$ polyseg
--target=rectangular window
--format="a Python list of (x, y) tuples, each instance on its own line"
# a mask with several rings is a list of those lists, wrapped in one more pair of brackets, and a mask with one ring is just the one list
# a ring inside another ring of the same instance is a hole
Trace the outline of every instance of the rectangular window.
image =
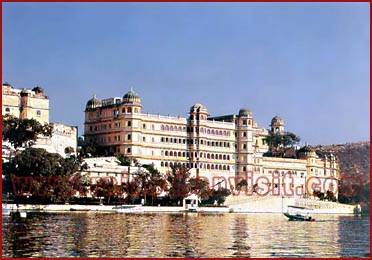
[(131, 140), (131, 134), (128, 134), (127, 139), (130, 140)]
[(127, 126), (130, 127), (131, 125), (131, 121), (128, 121)]

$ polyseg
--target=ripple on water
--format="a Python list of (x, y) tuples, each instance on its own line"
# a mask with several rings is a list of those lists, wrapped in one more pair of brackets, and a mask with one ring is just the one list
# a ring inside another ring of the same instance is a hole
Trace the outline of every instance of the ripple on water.
[(114, 214), (71, 213), (67, 214), (35, 214), (23, 222), (19, 220), (3, 216), (3, 257), (242, 257), (370, 257), (369, 244), (370, 240), (369, 229), (369, 218), (355, 218), (351, 216), (325, 216), (318, 221), (312, 223), (298, 222), (289, 222), (280, 215), (270, 214), (179, 214)]

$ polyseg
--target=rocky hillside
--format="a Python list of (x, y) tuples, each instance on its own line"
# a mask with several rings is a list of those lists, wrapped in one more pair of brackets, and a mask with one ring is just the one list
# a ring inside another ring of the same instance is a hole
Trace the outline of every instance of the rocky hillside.
[(317, 152), (326, 153), (331, 153), (337, 156), (340, 162), (341, 176), (360, 176), (365, 184), (366, 183), (370, 182), (370, 142), (358, 142), (360, 143), (355, 143), (335, 145), (319, 146), (313, 147)]

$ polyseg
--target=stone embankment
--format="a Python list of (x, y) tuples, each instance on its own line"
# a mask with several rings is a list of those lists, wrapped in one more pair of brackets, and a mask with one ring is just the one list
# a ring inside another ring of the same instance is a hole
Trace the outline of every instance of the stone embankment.
[[(237, 196), (230, 196), (226, 199), (224, 207), (199, 207), (197, 211), (199, 212), (212, 213), (225, 213), (229, 212), (244, 213), (281, 213), (287, 210), (287, 205), (302, 206), (312, 208), (314, 213), (323, 214), (353, 214), (355, 209), (356, 205), (349, 205), (332, 202), (309, 199), (275, 196), (254, 196), (241, 195)], [(9, 209), (13, 211), (23, 211), (62, 212), (69, 212), (74, 211), (81, 212), (85, 211), (90, 212), (113, 213), (114, 212), (114, 206), (100, 205), (72, 205), (68, 204), (60, 205), (32, 205), (22, 204), (18, 205), (14, 204), (3, 204), (3, 209)], [(173, 212), (173, 213), (186, 211), (184, 207), (151, 206), (145, 206), (143, 208), (144, 212)]]
[(231, 211), (235, 212), (258, 213), (281, 213), (287, 210), (287, 205), (302, 206), (312, 208), (314, 211), (314, 213), (323, 214), (353, 214), (355, 209), (356, 205), (349, 205), (332, 202), (309, 199), (289, 197), (273, 196), (244, 195), (230, 196), (225, 200), (225, 205), (229, 207)]

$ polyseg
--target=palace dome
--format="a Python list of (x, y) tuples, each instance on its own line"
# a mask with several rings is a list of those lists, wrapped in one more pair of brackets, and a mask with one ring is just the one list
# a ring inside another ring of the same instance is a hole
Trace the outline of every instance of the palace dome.
[(271, 126), (278, 125), (284, 125), (284, 120), (278, 116), (275, 116), (271, 121)]
[(44, 94), (44, 91), (41, 87), (37, 86), (31, 90), (33, 91), (37, 94)]
[(131, 90), (123, 96), (123, 103), (141, 103), (141, 100), (139, 95), (133, 91), (132, 87)]
[(208, 113), (207, 108), (203, 105), (199, 103), (194, 104), (190, 109), (190, 112), (201, 112)]
[(244, 117), (251, 116), (251, 112), (250, 110), (246, 108), (243, 108), (239, 110), (239, 117)]
[(97, 107), (99, 107), (103, 104), (96, 98), (96, 95), (94, 95), (93, 98), (88, 101), (86, 105), (86, 109), (93, 109)]

